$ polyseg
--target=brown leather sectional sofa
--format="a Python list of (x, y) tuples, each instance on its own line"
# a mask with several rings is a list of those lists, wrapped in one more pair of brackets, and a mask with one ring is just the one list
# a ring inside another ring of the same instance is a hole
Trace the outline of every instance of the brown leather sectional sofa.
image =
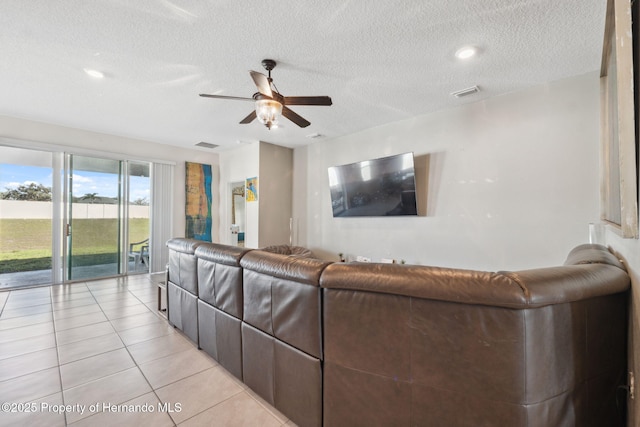
[(585, 244), (572, 250), (563, 266), (515, 272), (488, 272), (393, 264), (329, 263), (303, 255), (290, 255), (173, 238), (168, 243), (170, 258), (168, 269), (168, 319), (228, 370), (300, 426), (623, 426), (625, 394), (618, 389), (626, 382), (627, 303), (630, 280), (622, 264), (605, 247)]

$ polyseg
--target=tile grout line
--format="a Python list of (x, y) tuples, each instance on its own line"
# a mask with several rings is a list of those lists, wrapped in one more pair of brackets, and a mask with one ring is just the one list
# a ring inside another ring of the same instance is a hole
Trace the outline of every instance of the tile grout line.
[[(153, 394), (159, 402), (163, 402), (157, 394), (154, 388), (140, 367), (140, 366), (129, 350), (129, 346), (125, 343), (120, 336), (120, 331), (116, 331), (116, 333), (119, 336), (125, 347), (124, 347), (128, 354), (131, 359), (151, 390)], [(127, 292), (131, 294), (142, 303), (138, 297), (131, 293), (127, 288)], [(175, 427), (177, 425), (170, 416), (169, 418)], [(148, 308), (144, 303), (142, 304)]]
[[(105, 316), (116, 334), (122, 343), (125, 350), (133, 362), (135, 367), (139, 372), (146, 382), (151, 390), (153, 394), (159, 402), (163, 402), (156, 393), (154, 388), (149, 381), (128, 348), (129, 346), (125, 343), (120, 334), (121, 331), (116, 330), (112, 322), (112, 319), (109, 319), (103, 309), (100, 303), (96, 299), (96, 302), (100, 308), (101, 311)], [(149, 310), (150, 310), (136, 295), (132, 294), (130, 290), (126, 288), (126, 292), (134, 296), (139, 301)], [(148, 393), (145, 393), (134, 397), (128, 400), (136, 399)], [(176, 425), (172, 418), (168, 415), (169, 418), (175, 427)], [(95, 296), (89, 287), (89, 291), (95, 299)], [(90, 418), (94, 416), (99, 414), (97, 413), (85, 418)], [(121, 404), (125, 402), (120, 402), (116, 404)], [(124, 370), (118, 372), (123, 372)]]
[[(85, 286), (93, 299), (96, 305), (100, 308), (99, 312), (103, 314), (112, 327), (110, 320), (106, 315), (100, 303), (96, 300), (95, 296), (86, 282), (80, 282)], [(60, 381), (62, 392), (63, 405), (66, 405), (65, 397), (64, 388), (62, 380), (61, 367), (60, 360), (59, 362), (58, 368), (60, 376)], [(84, 360), (97, 356), (108, 353), (115, 350), (109, 350), (111, 351), (106, 351), (93, 355), (78, 359), (71, 362), (66, 363), (65, 365), (79, 361)], [(96, 379), (96, 380), (105, 378), (111, 375), (119, 373), (124, 371), (127, 369), (124, 369), (106, 376)], [(66, 412), (64, 413), (65, 419), (65, 426), (69, 426)], [(93, 380), (86, 383), (80, 384), (70, 388), (70, 389), (84, 385), (89, 383), (95, 380)], [(59, 358), (59, 347), (57, 344), (57, 336), (55, 336), (56, 344), (56, 348), (58, 351), (58, 360)], [(81, 418), (75, 421), (77, 422), (83, 419), (87, 419), (96, 414), (94, 414), (87, 417)], [(95, 325), (96, 323), (91, 324), (79, 326), (80, 327)], [(79, 283), (74, 283), (72, 284), (68, 284), (68, 286), (73, 286)], [(118, 336), (124, 347), (124, 343), (122, 340), (118, 334)], [(54, 334), (55, 332), (55, 320), (54, 322)], [(66, 330), (75, 329), (75, 328), (64, 329)], [(77, 317), (79, 316), (72, 316), (69, 318)], [(92, 337), (88, 339), (94, 338), (98, 338), (96, 337)], [(76, 342), (84, 341), (80, 340)]]
[[(157, 392), (160, 389), (200, 374), (209, 369), (216, 368), (225, 370), (220, 364), (214, 361), (215, 365), (189, 375), (183, 378), (178, 379), (170, 383), (161, 386), (156, 389), (151, 384), (140, 368), (140, 365), (133, 356), (129, 348), (130, 346), (125, 343), (120, 334), (123, 332), (138, 326), (121, 330), (115, 330), (113, 322), (118, 319), (109, 319), (107, 316), (107, 320), (122, 343), (125, 350), (133, 362), (133, 366), (108, 375), (107, 376), (113, 375), (135, 366), (142, 375), (158, 402), (163, 402)], [(243, 393), (257, 403), (260, 407), (268, 412), (270, 416), (280, 421), (265, 405), (249, 393), (246, 388), (240, 386), (240, 390), (221, 401), (200, 411), (181, 421), (182, 423), (207, 411)], [(52, 306), (51, 314), (53, 322), (54, 340), (56, 351), (58, 366), (57, 365), (63, 404), (66, 404), (66, 400), (62, 380), (60, 356), (59, 350), (61, 345), (58, 342), (56, 322), (53, 316), (53, 304), (54, 294), (51, 288), (49, 290), (49, 299)], [(166, 317), (160, 314), (155, 312), (151, 306), (145, 303), (125, 285), (125, 291), (127, 295), (131, 295), (145, 306), (147, 310), (143, 314), (150, 312), (158, 319), (163, 321), (162, 324), (170, 326)], [(94, 290), (87, 286), (88, 291), (98, 306), (101, 313), (106, 315), (101, 303), (95, 297)], [(195, 347), (194, 343), (187, 339), (190, 348), (182, 351), (192, 351)], [(151, 285), (149, 289), (153, 290), (154, 281), (148, 277), (147, 283)], [(182, 338), (187, 338), (178, 330), (174, 332)], [(169, 419), (175, 427), (177, 424), (169, 414)], [(289, 421), (288, 419), (279, 424), (284, 427)], [(131, 345), (140, 344), (148, 340), (141, 341), (132, 343)], [(149, 340), (162, 337), (167, 335), (161, 335), (163, 336), (150, 338)], [(126, 400), (136, 399), (143, 395), (141, 395)], [(67, 425), (67, 418), (65, 413), (65, 425)], [(141, 290), (144, 290), (144, 286), (141, 282)], [(104, 354), (110, 351), (106, 351), (98, 354)], [(76, 328), (70, 328), (64, 330), (71, 330)], [(77, 327), (90, 326), (91, 324)], [(123, 317), (130, 317), (138, 314), (132, 315)], [(202, 356), (209, 358), (206, 354)], [(152, 362), (147, 360), (145, 363)], [(92, 357), (97, 355), (87, 356)], [(84, 360), (85, 358), (77, 360)]]
[[(60, 355), (59, 351), (60, 347), (58, 340), (56, 322), (54, 315), (54, 298), (53, 285), (51, 285), (38, 287), (41, 288), (47, 288), (48, 297), (48, 303), (38, 305), (48, 305), (51, 310), (47, 312), (37, 314), (49, 314), (49, 320), (46, 322), (42, 322), (34, 324), (34, 326), (39, 324), (51, 322), (53, 339), (54, 345), (45, 349), (30, 351), (26, 353), (19, 354), (6, 358), (7, 359), (14, 357), (18, 357), (40, 351), (43, 351), (55, 348), (56, 354), (56, 366), (58, 374), (59, 385), (59, 389), (51, 394), (37, 398), (39, 399), (43, 399), (60, 393), (63, 404), (65, 404), (65, 399), (64, 388), (62, 380)], [(3, 308), (5, 308), (11, 294), (17, 290), (10, 290), (3, 304)], [(11, 380), (42, 371), (45, 369), (40, 369), (8, 380)], [(102, 308), (89, 288), (87, 288), (95, 302), (102, 311)], [(37, 335), (33, 337), (28, 337), (24, 339), (28, 339), (36, 337), (50, 335), (48, 334), (43, 334), (41, 335)], [(64, 420), (66, 426), (68, 424), (66, 414), (64, 414)], [(70, 286), (77, 285), (77, 282), (72, 285), (67, 285)], [(14, 328), (8, 328), (11, 329), (20, 328), (17, 326)], [(70, 330), (75, 328), (69, 328), (64, 330)], [(106, 316), (107, 321), (111, 321)], [(25, 316), (16, 316), (20, 318)], [(78, 316), (70, 316), (74, 318)], [(90, 324), (82, 326), (90, 326)], [(25, 325), (29, 327), (33, 325)], [(59, 286), (65, 286), (64, 284)], [(18, 290), (22, 291), (23, 289)], [(86, 359), (84, 358), (79, 360)]]
[[(191, 419), (194, 418), (199, 415), (228, 401), (241, 394), (246, 393), (250, 398), (251, 396), (247, 393), (246, 392), (246, 390), (241, 388), (238, 392), (215, 404), (187, 418), (181, 422), (181, 424), (186, 422)], [(201, 372), (191, 375), (192, 376), (201, 373)]]
[[(72, 342), (66, 344), (58, 345), (56, 326), (55, 328), (56, 322), (54, 317), (54, 337), (56, 344), (56, 348), (58, 351), (58, 359), (59, 357), (59, 350), (60, 346), (68, 345), (72, 344), (89, 339), (100, 337), (101, 335)], [(94, 295), (93, 295), (85, 282), (73, 282), (75, 283), (63, 284), (59, 286), (75, 286), (81, 283), (86, 287), (94, 300), (95, 304), (99, 306), (102, 313), (102, 309), (99, 304), (95, 299)], [(75, 329), (82, 327), (94, 325), (102, 322), (95, 322), (73, 328), (69, 328), (59, 331), (62, 332)], [(59, 359), (59, 367), (78, 361), (83, 360), (94, 356), (88, 356), (82, 358), (71, 361), (61, 365)], [(79, 314), (81, 315), (72, 316), (65, 318), (59, 320), (72, 319), (81, 316), (88, 315), (86, 314)], [(62, 377), (61, 379), (61, 386), (63, 389), (63, 397), (64, 395), (64, 389), (62, 383)], [(87, 304), (79, 307), (84, 307), (92, 304)], [(105, 352), (98, 354), (103, 354), (107, 352)], [(76, 306), (71, 308), (77, 308)], [(57, 311), (62, 311), (61, 309)], [(87, 314), (92, 314), (91, 312)]]
[[(114, 332), (118, 337), (123, 346), (122, 348), (126, 349), (126, 345), (118, 333), (113, 326), (110, 319), (108, 318), (101, 305), (96, 299), (91, 289), (87, 285), (87, 288), (93, 299), (100, 309), (100, 313), (102, 313), (109, 323), (114, 330)], [(110, 376), (118, 374), (132, 368), (125, 368), (109, 374), (105, 376), (98, 378), (92, 380), (75, 386), (70, 388), (71, 389), (89, 384), (95, 381), (101, 380)], [(79, 361), (106, 354), (110, 352), (120, 350), (121, 348), (110, 350), (106, 351), (69, 362), (69, 363), (73, 363)], [(77, 422), (86, 419), (88, 419), (101, 413), (102, 411), (74, 421)], [(91, 338), (97, 338), (96, 336)], [(65, 425), (69, 425), (66, 422)], [(83, 326), (88, 326), (87, 324)], [(133, 398), (140, 397), (137, 396)]]
[[(53, 313), (53, 294), (50, 286), (49, 291), (50, 300), (52, 310), (51, 314), (53, 329), (53, 337), (56, 350), (56, 356), (58, 364), (57, 366), (58, 370), (58, 374), (60, 386), (60, 391), (62, 404), (65, 405), (65, 398), (63, 386), (61, 369), (59, 348), (58, 343), (56, 331), (56, 322)], [(67, 416), (65, 411), (63, 414), (65, 426), (67, 426)]]
[[(163, 385), (157, 388), (154, 388), (136, 360), (131, 353), (129, 349), (129, 345), (125, 344), (125, 348), (129, 354), (135, 365), (139, 370), (152, 391), (152, 392), (159, 402), (164, 403), (168, 403), (163, 401), (158, 394), (157, 390), (177, 383), (186, 379), (200, 374), (208, 369), (223, 368), (215, 361), (216, 365), (194, 373), (185, 377)], [(204, 409), (181, 422), (182, 423), (208, 410), (213, 408), (230, 399), (246, 391), (245, 389), (241, 388), (237, 393), (236, 393), (224, 400)], [(153, 314), (169, 326), (168, 319), (154, 312), (154, 311), (141, 301)], [(196, 348), (190, 340), (188, 341), (192, 348), (175, 353), (166, 357), (172, 356), (178, 353), (190, 351)], [(179, 330), (174, 327), (175, 333), (176, 333), (184, 338), (188, 338)], [(168, 414), (167, 414), (174, 426), (177, 426), (177, 422)], [(163, 358), (159, 358), (144, 362), (149, 363)], [(141, 343), (149, 340), (133, 343), (132, 345)], [(150, 280), (150, 283), (153, 287), (154, 283)], [(134, 296), (139, 300), (139, 299), (135, 294)], [(119, 331), (116, 331), (119, 337)], [(132, 291), (126, 290), (130, 293)], [(247, 393), (250, 398), (251, 396)]]
[[(17, 357), (21, 357), (30, 354), (51, 349), (52, 347), (30, 351), (23, 353), (17, 354), (7, 357), (0, 359), (0, 363), (1, 362)], [(2, 382), (11, 380), (42, 371), (51, 368), (44, 368), (38, 370), (20, 375), (0, 381), (0, 383)], [(46, 335), (47, 334), (43, 334), (15, 340), (7, 341), (7, 343), (18, 341), (26, 340)], [(24, 328), (25, 327), (34, 326), (42, 324), (47, 323), (46, 321), (24, 326)], [(8, 291), (8, 295), (3, 306), (4, 307), (9, 298), (12, 291)], [(16, 326), (16, 327), (6, 329), (6, 331), (19, 328), (23, 326)], [(53, 318), (51, 315), (51, 322), (53, 327)], [(2, 311), (4, 310), (0, 310), (0, 318)], [(43, 312), (38, 314), (44, 314)], [(25, 317), (23, 316), (17, 316), (20, 317)]]
[[(7, 296), (4, 300), (2, 306), (1, 308), (0, 306), (0, 319), (1, 317), (1, 316), (4, 311), (4, 307), (5, 307), (8, 300), (10, 296), (11, 292), (12, 291), (7, 291)], [(0, 294), (4, 293), (4, 291), (2, 292), (0, 292)]]

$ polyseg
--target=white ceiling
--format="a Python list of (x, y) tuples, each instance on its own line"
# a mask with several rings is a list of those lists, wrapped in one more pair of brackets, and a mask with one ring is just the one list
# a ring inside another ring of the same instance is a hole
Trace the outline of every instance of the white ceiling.
[[(185, 147), (203, 141), (224, 146), (259, 140), (292, 147), (322, 140), (306, 138), (315, 132), (330, 138), (419, 115), (600, 69), (606, 0), (294, 0), (288, 1), (228, 0), (2, 0), (0, 7), (0, 114)], [(256, 91), (248, 70), (265, 72), (260, 61), (268, 57), (279, 62), (272, 75), (279, 91), (286, 96), (330, 95), (334, 106), (294, 106), (290, 108), (313, 123), (303, 129), (283, 118), (283, 127), (269, 131), (257, 121), (245, 126), (238, 123), (254, 108), (251, 102), (200, 98), (199, 93), (249, 97)], [(469, 44), (479, 47), (480, 55), (465, 62), (455, 59), (455, 50)], [(458, 99), (449, 93), (475, 85), (481, 87), (481, 93)], [(84, 74), (84, 67), (102, 71), (106, 78), (97, 80)]]

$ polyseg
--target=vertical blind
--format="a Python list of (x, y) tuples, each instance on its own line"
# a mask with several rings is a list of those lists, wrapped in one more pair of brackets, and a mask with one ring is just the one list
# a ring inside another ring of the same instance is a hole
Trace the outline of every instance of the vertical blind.
[(150, 249), (150, 257), (151, 261), (150, 272), (157, 272), (164, 271), (168, 262), (168, 251), (165, 243), (172, 237), (173, 233), (172, 227), (173, 223), (172, 212), (173, 199), (174, 165), (158, 163), (152, 163), (151, 176), (151, 226)]

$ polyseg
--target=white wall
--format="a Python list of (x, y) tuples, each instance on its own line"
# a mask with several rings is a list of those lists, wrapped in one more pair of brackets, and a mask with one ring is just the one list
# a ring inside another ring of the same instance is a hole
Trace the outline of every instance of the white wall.
[(260, 247), (290, 243), (290, 221), (292, 209), (292, 165), (293, 153), (290, 148), (283, 147), (261, 142), (260, 147), (260, 179), (258, 183), (258, 192), (260, 216), (259, 237)]
[[(349, 136), (322, 141), (296, 150), (294, 157), (294, 217), (299, 229), (297, 243), (310, 247), (323, 258), (336, 259), (340, 251), (348, 256), (365, 255), (373, 259), (394, 258), (412, 263), (483, 269), (519, 269), (561, 263), (571, 247), (587, 240), (587, 223), (599, 219), (598, 137), (599, 133), (599, 87), (597, 72), (527, 90), (371, 129)], [(327, 172), (329, 166), (407, 151), (429, 157), (428, 187), (420, 196), (426, 197), (428, 215), (414, 218), (332, 218), (330, 207)], [(152, 158), (176, 162), (173, 236), (184, 236), (184, 160), (212, 164), (217, 172), (218, 154), (191, 150), (8, 117), (0, 115), (0, 136), (126, 154), (134, 158)], [(226, 183), (254, 176), (259, 168), (259, 151), (252, 145), (221, 154), (220, 176), (215, 176), (214, 200), (226, 200)], [(219, 222), (214, 222), (214, 240), (224, 242), (225, 231)], [(247, 203), (247, 217), (257, 217), (258, 204)], [(247, 220), (247, 238), (251, 240), (251, 222)]]
[(230, 183), (244, 181), (248, 178), (258, 177), (258, 202), (245, 201), (245, 247), (258, 248), (274, 244), (289, 243), (289, 220), (291, 216), (291, 200), (292, 196), (291, 179), (292, 151), (291, 149), (264, 142), (252, 143), (254, 144), (241, 145), (234, 149), (220, 152), (221, 216), (220, 229), (221, 243), (232, 244), (230, 231), (231, 217), (230, 208), (231, 204)]
[[(175, 163), (174, 201), (172, 214), (174, 221), (171, 235), (175, 237), (182, 237), (185, 233), (185, 161), (212, 164), (214, 173), (213, 200), (214, 206), (219, 199), (218, 184), (219, 177), (217, 173), (219, 165), (217, 153), (188, 149), (118, 136), (104, 134), (0, 115), (0, 137), (24, 141), (23, 148), (41, 148), (49, 146), (59, 146), (72, 147), (77, 153), (86, 154), (97, 152), (121, 154), (128, 159), (136, 160), (159, 161), (170, 163)], [(213, 241), (218, 240), (218, 215), (214, 214), (212, 230)]]
[(605, 244), (622, 260), (631, 278), (629, 325), (628, 338), (629, 336), (628, 349), (628, 364), (630, 372), (634, 372), (636, 388), (636, 397), (634, 401), (628, 400), (629, 410), (629, 426), (635, 426), (635, 420), (640, 411), (640, 401), (638, 398), (638, 380), (640, 373), (640, 273), (640, 240), (636, 239), (624, 239), (620, 237), (620, 232), (610, 226), (606, 226), (606, 233)]
[[(219, 241), (224, 244), (232, 244), (230, 231), (231, 221), (231, 192), (230, 183), (237, 182), (245, 182), (246, 178), (256, 177), (259, 172), (259, 160), (260, 154), (259, 143), (253, 143), (253, 144), (241, 145), (234, 149), (220, 152), (220, 196), (221, 203), (220, 218)], [(258, 248), (258, 239), (259, 211), (257, 202), (245, 202), (245, 247)]]
[[(599, 220), (599, 87), (598, 72), (589, 74), (403, 121), (382, 126), (344, 137), (321, 141), (296, 150), (294, 169), (294, 215), (300, 222), (299, 243), (307, 246), (323, 258), (336, 259), (340, 251), (350, 259), (358, 255), (370, 257), (374, 261), (389, 257), (411, 263), (487, 270), (520, 269), (561, 264), (572, 247), (588, 240), (588, 223)], [(332, 218), (327, 171), (327, 167), (410, 151), (419, 157), (428, 159), (428, 182), (425, 188), (418, 188), (418, 197), (426, 198), (426, 216), (383, 218)]]
[[(52, 219), (53, 202), (41, 201), (5, 200), (0, 200), (0, 217), (3, 219)], [(119, 214), (119, 206), (112, 204), (100, 204), (74, 203), (73, 208), (73, 215), (74, 219), (85, 218), (118, 218)], [(128, 210), (128, 218), (149, 218), (149, 206), (137, 205), (129, 205)]]

